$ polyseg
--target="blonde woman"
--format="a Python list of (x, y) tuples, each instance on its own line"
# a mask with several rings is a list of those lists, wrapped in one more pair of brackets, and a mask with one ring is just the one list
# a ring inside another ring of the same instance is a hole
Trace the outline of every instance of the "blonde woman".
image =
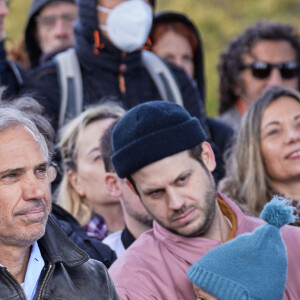
[[(226, 173), (226, 177), (219, 183), (219, 190), (229, 196), (241, 205), (247, 214), (258, 216), (266, 203), (271, 199), (274, 194), (279, 194), (289, 199), (292, 205), (296, 207), (298, 214), (300, 211), (300, 94), (296, 91), (280, 87), (271, 87), (265, 91), (256, 102), (252, 104), (243, 117), (236, 143), (227, 162)], [(300, 223), (298, 219), (294, 225), (300, 226)]]
[(122, 116), (125, 112), (120, 106), (112, 102), (107, 102), (94, 107), (89, 108), (68, 123), (60, 130), (59, 137), (59, 145), (63, 160), (64, 172), (63, 178), (57, 193), (57, 203), (73, 215), (86, 230), (89, 236), (97, 238), (101, 240), (111, 232), (115, 232), (124, 228), (124, 219), (121, 206), (119, 199), (114, 198), (109, 194), (104, 181), (105, 171), (104, 165), (100, 151), (100, 139), (105, 131), (111, 123)]

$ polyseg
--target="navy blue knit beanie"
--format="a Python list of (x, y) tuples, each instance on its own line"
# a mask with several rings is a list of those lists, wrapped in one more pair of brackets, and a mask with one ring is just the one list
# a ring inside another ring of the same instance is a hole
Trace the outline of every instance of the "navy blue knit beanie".
[(275, 196), (270, 202), (266, 204), (261, 216), (267, 223), (256, 229), (254, 232), (241, 235), (236, 238), (213, 249), (206, 254), (198, 261), (191, 266), (187, 274), (189, 279), (195, 284), (205, 291), (221, 300), (282, 300), (284, 293), (287, 275), (287, 258), (286, 249), (279, 230), (283, 225), (295, 221), (296, 216), (293, 215), (294, 207), (288, 205), (288, 200)]
[(198, 119), (190, 115), (183, 107), (173, 103), (161, 101), (146, 102), (135, 107), (128, 111), (119, 121), (113, 130), (112, 141), (114, 153), (112, 157), (112, 162), (117, 173), (120, 178), (124, 178), (147, 165), (172, 155), (192, 148), (206, 140), (206, 135)]

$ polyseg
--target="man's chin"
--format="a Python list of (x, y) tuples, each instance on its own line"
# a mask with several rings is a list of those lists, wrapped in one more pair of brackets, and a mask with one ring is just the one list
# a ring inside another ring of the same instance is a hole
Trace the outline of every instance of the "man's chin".
[(8, 240), (8, 244), (24, 248), (27, 247), (31, 246), (32, 244), (40, 239), (44, 236), (45, 232), (45, 227), (41, 226), (38, 228), (31, 228), (31, 229), (30, 233), (27, 229), (25, 232), (21, 233), (20, 231), (18, 235), (13, 237), (10, 242)]
[(41, 224), (40, 227), (38, 227), (32, 230), (30, 234), (28, 234), (28, 239), (31, 240), (36, 241), (43, 237), (45, 233), (46, 229), (46, 227)]

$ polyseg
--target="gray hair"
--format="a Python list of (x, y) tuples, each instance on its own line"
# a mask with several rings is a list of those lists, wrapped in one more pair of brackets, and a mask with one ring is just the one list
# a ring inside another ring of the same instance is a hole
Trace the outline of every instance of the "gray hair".
[[(47, 161), (49, 160), (49, 154), (47, 145), (45, 139), (41, 133), (39, 131), (36, 126), (30, 119), (26, 114), (15, 108), (10, 107), (1, 107), (0, 110), (0, 133), (4, 131), (9, 128), (20, 126), (24, 127), (26, 129), (31, 133), (33, 137), (39, 144), (43, 153), (44, 154)], [(23, 150), (26, 151), (26, 149)]]
[(36, 100), (29, 96), (22, 96), (22, 97), (10, 100), (3, 100), (3, 92), (5, 92), (5, 88), (0, 88), (0, 107), (14, 108), (24, 113), (36, 126), (39, 131), (44, 137), (48, 147), (48, 155), (51, 159), (54, 154), (54, 141), (55, 133), (53, 128), (46, 116), (43, 115), (43, 111), (44, 109)]

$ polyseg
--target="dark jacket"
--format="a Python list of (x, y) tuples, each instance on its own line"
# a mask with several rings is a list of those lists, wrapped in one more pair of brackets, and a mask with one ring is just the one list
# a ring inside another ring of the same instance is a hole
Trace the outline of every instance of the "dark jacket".
[[(161, 99), (157, 89), (142, 63), (140, 50), (125, 55), (105, 39), (100, 32), (98, 24), (96, 5), (96, 0), (78, 0), (79, 18), (75, 24), (75, 47), (76, 53), (79, 59), (83, 81), (84, 106), (97, 103), (105, 96), (114, 96), (119, 99), (125, 108), (128, 109), (142, 102)], [(46, 111), (52, 120), (52, 123), (57, 130), (57, 124), (60, 105), (60, 97), (56, 69), (54, 63), (48, 63), (29, 76), (32, 80), (23, 91), (37, 91), (40, 95), (38, 100), (42, 105), (46, 107)], [(183, 95), (184, 103), (187, 110), (194, 116), (198, 117), (205, 128), (207, 128), (205, 114), (199, 93), (196, 87), (184, 72), (180, 69), (174, 66), (172, 69), (179, 84), (180, 89)], [(125, 90), (120, 89), (120, 85), (124, 77)], [(100, 37), (101, 46), (97, 45), (95, 37)]]
[[(195, 72), (194, 79), (198, 88), (198, 89), (204, 104), (205, 100), (206, 94), (204, 70), (204, 54), (202, 42), (200, 34), (197, 28), (189, 18), (183, 14), (175, 12), (169, 11), (163, 11), (155, 14), (153, 24), (153, 28), (159, 24), (166, 22), (179, 22), (184, 24), (193, 32), (197, 39), (196, 54), (194, 58), (194, 68)], [(215, 154), (217, 163), (217, 167), (213, 174), (216, 182), (217, 182), (224, 177), (225, 173), (223, 157), (229, 145), (230, 145), (231, 139), (234, 133), (233, 129), (228, 125), (218, 120), (211, 118), (207, 118), (208, 129), (210, 134), (210, 138), (211, 144)], [(151, 32), (150, 35), (151, 38)]]
[(68, 237), (81, 249), (85, 251), (89, 256), (91, 258), (102, 262), (108, 269), (117, 258), (115, 252), (110, 249), (109, 247), (98, 240), (97, 239), (88, 237), (85, 230), (72, 215), (56, 204), (52, 204), (52, 209), (51, 216)]
[[(58, 0), (33, 0), (29, 12), (28, 19), (25, 30), (25, 41), (26, 47), (31, 65), (31, 69), (36, 67), (40, 64), (41, 56), (42, 58), (42, 53), (38, 43), (36, 39), (36, 22), (35, 18), (44, 7), (52, 2), (56, 1)], [(74, 3), (76, 1), (74, 0), (61, 0), (61, 1)], [(49, 60), (54, 54), (55, 53), (51, 54), (52, 55), (47, 54), (47, 60)]]
[(24, 82), (24, 78), (26, 77), (26, 71), (21, 67), (17, 64), (11, 61), (7, 60), (6, 56), (5, 41), (3, 40), (1, 41), (0, 42), (0, 86), (2, 87), (6, 87), (6, 90), (3, 96), (4, 99), (9, 99), (10, 97), (15, 95), (19, 93), (21, 88), (22, 87)]
[[(77, 247), (70, 241), (53, 220), (49, 218), (46, 228), (46, 233), (38, 242), (38, 244), (45, 262), (45, 266), (39, 279), (35, 299), (47, 300), (54, 299), (68, 300), (97, 299), (117, 300), (119, 298), (115, 290), (113, 283), (108, 275), (106, 267), (100, 262), (90, 259), (86, 253)], [(8, 272), (6, 268), (0, 267), (0, 299), (21, 300), (27, 300), (20, 285), (12, 275)]]

